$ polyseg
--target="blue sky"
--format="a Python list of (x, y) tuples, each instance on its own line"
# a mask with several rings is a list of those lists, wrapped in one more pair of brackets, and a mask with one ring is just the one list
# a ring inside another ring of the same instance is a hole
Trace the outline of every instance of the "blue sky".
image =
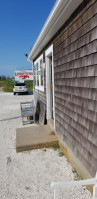
[(0, 75), (10, 76), (10, 77), (14, 76), (14, 70), (16, 70), (31, 69), (32, 67), (31, 63), (28, 62), (26, 57), (23, 55), (26, 53), (30, 54), (30, 49), (34, 44), (50, 12), (54, 5), (56, 1), (57, 0), (0, 0)]

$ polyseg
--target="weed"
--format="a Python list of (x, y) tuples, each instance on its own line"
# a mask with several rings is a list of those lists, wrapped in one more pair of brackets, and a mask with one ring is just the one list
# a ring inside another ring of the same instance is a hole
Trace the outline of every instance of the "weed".
[(41, 151), (45, 152), (48, 150), (44, 149)]
[(60, 145), (58, 144), (54, 144), (52, 147), (54, 151), (56, 151), (60, 149)]
[(39, 120), (35, 120), (37, 125), (41, 125), (39, 123)]
[(59, 144), (54, 144), (52, 147), (54, 151), (58, 151), (59, 155), (59, 157), (65, 156), (63, 155), (65, 154), (61, 151), (60, 146)]
[(74, 180), (77, 181), (81, 180), (81, 178), (77, 172), (75, 168), (73, 168), (72, 171), (74, 174)]
[(59, 157), (65, 156), (63, 155), (65, 154), (61, 151), (59, 151)]

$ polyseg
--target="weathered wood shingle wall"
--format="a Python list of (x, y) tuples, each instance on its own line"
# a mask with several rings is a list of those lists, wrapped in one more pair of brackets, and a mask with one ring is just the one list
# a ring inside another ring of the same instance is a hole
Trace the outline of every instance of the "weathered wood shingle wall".
[(65, 25), (62, 31), (58, 34), (56, 39), (54, 39), (54, 68), (55, 90), (55, 109), (56, 129), (59, 134), (68, 145), (74, 153), (81, 161), (85, 166), (91, 175), (95, 175), (97, 168), (97, 0), (85, 0), (81, 5), (76, 11), (67, 23), (66, 28)]

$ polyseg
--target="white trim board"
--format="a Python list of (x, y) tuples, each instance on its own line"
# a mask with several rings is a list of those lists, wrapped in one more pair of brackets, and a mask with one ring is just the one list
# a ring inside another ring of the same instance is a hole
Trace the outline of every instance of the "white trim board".
[(40, 57), (39, 56), (37, 60), (35, 60), (34, 65), (36, 64), (41, 60), (43, 60), (43, 53)]

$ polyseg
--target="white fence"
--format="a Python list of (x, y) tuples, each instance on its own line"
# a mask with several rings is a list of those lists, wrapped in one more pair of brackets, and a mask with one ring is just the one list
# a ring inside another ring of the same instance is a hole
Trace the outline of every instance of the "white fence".
[(54, 189), (54, 199), (60, 199), (59, 196), (60, 198), (59, 194), (60, 190), (64, 189), (66, 187), (71, 187), (75, 186), (75, 187), (87, 185), (94, 185), (93, 190), (93, 199), (97, 199), (97, 174), (96, 172), (96, 177), (91, 179), (84, 180), (78, 181), (72, 181), (68, 182), (64, 181), (60, 182), (52, 182), (51, 184), (51, 188)]

